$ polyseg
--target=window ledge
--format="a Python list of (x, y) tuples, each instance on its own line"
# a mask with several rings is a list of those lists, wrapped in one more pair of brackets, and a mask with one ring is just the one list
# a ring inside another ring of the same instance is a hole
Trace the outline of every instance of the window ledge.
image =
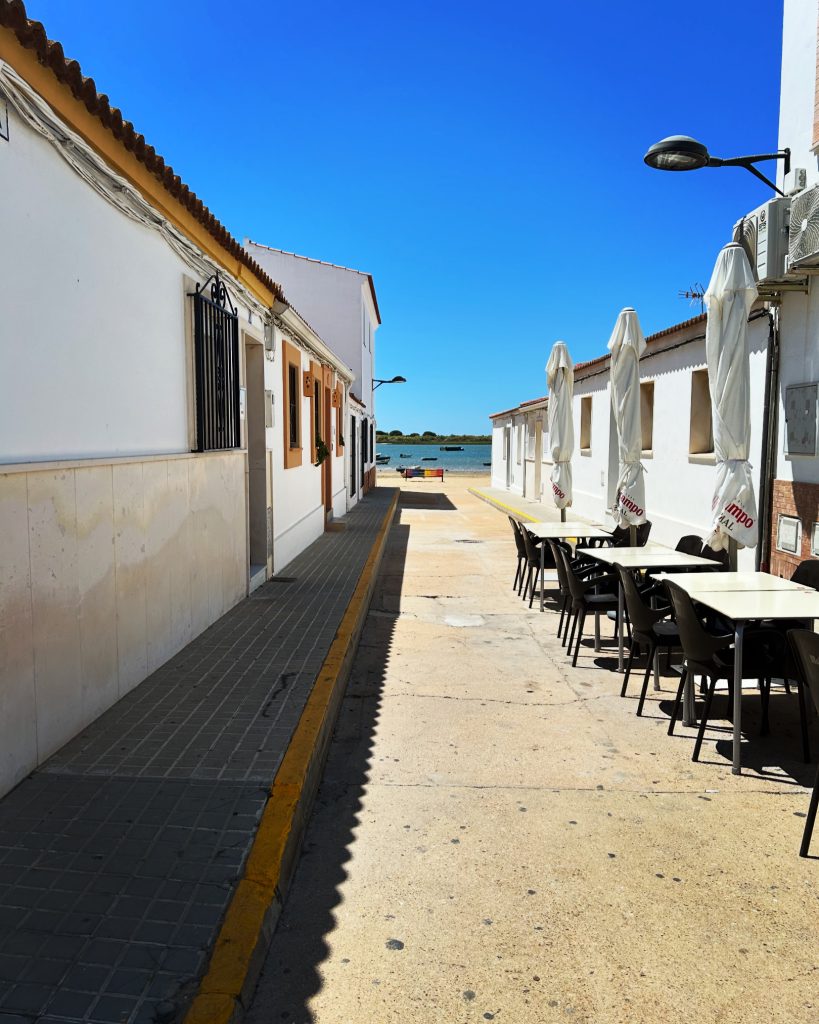
[(715, 454), (712, 452), (708, 453), (689, 453), (688, 460), (690, 464), (709, 465), (715, 465), (716, 461)]
[(591, 448), (581, 448), (578, 453), (583, 457), (591, 457), (592, 453)]

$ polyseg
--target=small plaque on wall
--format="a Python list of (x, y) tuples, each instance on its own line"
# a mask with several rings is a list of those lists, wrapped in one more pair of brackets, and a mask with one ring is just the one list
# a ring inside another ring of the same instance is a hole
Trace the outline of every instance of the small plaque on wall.
[(795, 517), (780, 515), (778, 520), (777, 541), (777, 546), (778, 550), (788, 553), (795, 554), (799, 552), (801, 544), (801, 523), (799, 519)]

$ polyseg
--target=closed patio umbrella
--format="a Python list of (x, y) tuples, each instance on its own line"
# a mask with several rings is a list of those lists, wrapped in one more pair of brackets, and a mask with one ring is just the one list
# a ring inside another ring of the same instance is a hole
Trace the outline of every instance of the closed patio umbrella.
[(633, 308), (625, 308), (619, 314), (608, 345), (611, 356), (610, 376), (612, 405), (618, 436), (619, 472), (615, 502), (612, 511), (616, 523), (621, 526), (635, 526), (646, 522), (644, 469), (641, 463), (642, 441), (639, 361), (646, 345), (636, 312)]
[(567, 347), (563, 341), (557, 341), (552, 348), (546, 367), (547, 386), (549, 394), (548, 411), (549, 442), (553, 465), (551, 477), (553, 496), (556, 507), (562, 510), (572, 505), (572, 480), (571, 459), (574, 447), (574, 432), (572, 411), (573, 389), (573, 365)]
[(712, 532), (706, 542), (715, 550), (729, 549), (731, 539), (739, 546), (756, 546), (758, 538), (756, 501), (749, 462), (750, 432), (750, 372), (747, 342), (747, 322), (751, 307), (757, 296), (757, 288), (745, 251), (741, 245), (732, 242), (721, 250), (704, 298), (707, 308), (706, 353), (712, 409), (713, 435), (717, 474), (712, 509)]

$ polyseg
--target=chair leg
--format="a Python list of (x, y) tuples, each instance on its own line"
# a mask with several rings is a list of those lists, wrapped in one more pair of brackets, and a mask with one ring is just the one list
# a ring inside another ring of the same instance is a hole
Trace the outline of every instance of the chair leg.
[(523, 593), (523, 599), (526, 600), (528, 596), (530, 586), (532, 585), (532, 574), (533, 570), (531, 564), (528, 568), (526, 579), (526, 582)]
[(521, 564), (521, 570), (520, 577), (518, 583), (518, 595), (520, 598), (524, 585), (525, 578), (526, 572), (526, 561), (523, 557)]
[(657, 647), (657, 643), (650, 643), (648, 651), (647, 663), (643, 683), (638, 704), (637, 713), (638, 717), (642, 715), (649, 682), (653, 669), (653, 662)]
[(575, 632), (579, 616), (579, 609), (575, 610), (573, 606), (572, 609), (573, 615), (571, 629), (568, 636), (568, 643), (566, 643), (566, 634), (564, 630), (564, 641), (563, 646), (566, 646), (569, 654), (571, 654)]
[(635, 651), (636, 644), (633, 640), (629, 649), (629, 654), (621, 690), (620, 697), (625, 697), (626, 693)]
[(681, 705), (685, 686), (687, 669), (684, 667), (682, 672), (672, 713), (668, 729), (668, 735), (671, 736), (674, 734), (674, 728), (679, 715)]
[[(529, 608), (531, 609), (535, 593), (535, 588), (538, 580), (540, 576), (540, 571), (539, 567), (534, 570), (534, 581), (530, 593), (529, 604)], [(543, 582), (541, 578), (541, 588), (542, 590)]]
[(797, 680), (797, 685), (800, 715), (800, 722), (802, 738), (803, 752), (803, 758), (806, 764), (810, 762), (810, 743), (809, 739), (807, 710), (805, 697), (804, 686), (801, 680)]
[(766, 678), (759, 681), (760, 686), (761, 704), (761, 709), (762, 713), (759, 736), (763, 736), (768, 735), (770, 731), (769, 722), (769, 710), (771, 682), (771, 678)]
[(518, 556), (517, 568), (513, 584), (513, 590), (517, 590), (518, 586), (518, 582), (520, 577), (522, 564), (522, 557)]
[(568, 610), (568, 597), (564, 595), (562, 599), (561, 606), (560, 620), (559, 622), (557, 634), (558, 639), (562, 639), (562, 633), (564, 625), (564, 619), (568, 626), (567, 608)]
[(583, 628), (586, 615), (586, 610), (584, 606), (580, 612), (578, 629), (575, 650), (571, 666), (576, 667), (583, 631)]
[(806, 820), (800, 850), (800, 857), (807, 857), (812, 834), (819, 805), (819, 772), (817, 772)]
[(705, 730), (708, 720), (717, 680), (715, 676), (709, 680), (704, 709), (700, 724), (692, 758), (692, 761), (698, 761)]

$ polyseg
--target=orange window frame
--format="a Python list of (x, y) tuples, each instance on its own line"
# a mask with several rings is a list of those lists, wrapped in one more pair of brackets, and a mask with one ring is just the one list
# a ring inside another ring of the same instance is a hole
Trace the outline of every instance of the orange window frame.
[[(302, 465), (303, 452), (302, 445), (302, 420), (303, 416), (301, 352), (298, 348), (283, 339), (283, 365), (284, 413), (283, 417), (284, 467), (287, 469)], [(297, 445), (291, 445), (291, 367), (295, 372), (294, 376), (295, 404), (297, 418), (296, 433)]]

